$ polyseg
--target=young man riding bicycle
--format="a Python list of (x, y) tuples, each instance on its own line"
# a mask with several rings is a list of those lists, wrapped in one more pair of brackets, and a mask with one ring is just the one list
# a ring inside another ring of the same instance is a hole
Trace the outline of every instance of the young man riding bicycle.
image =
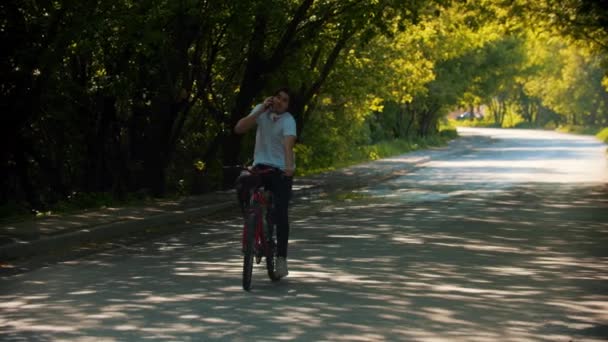
[(257, 105), (248, 116), (241, 119), (235, 127), (235, 133), (242, 135), (257, 125), (253, 167), (260, 170), (277, 169), (268, 177), (263, 178), (264, 185), (272, 192), (275, 209), (275, 218), (277, 226), (277, 254), (276, 269), (279, 277), (288, 276), (287, 257), (287, 251), (289, 235), (288, 207), (292, 189), (293, 177), (295, 169), (294, 153), (293, 149), (296, 141), (296, 121), (288, 111), (290, 99), (290, 91), (286, 88), (281, 88), (272, 96), (265, 99), (263, 103)]

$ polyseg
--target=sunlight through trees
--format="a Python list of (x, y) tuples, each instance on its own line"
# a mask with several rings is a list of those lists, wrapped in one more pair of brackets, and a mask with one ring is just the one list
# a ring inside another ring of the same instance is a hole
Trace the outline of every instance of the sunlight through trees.
[(376, 159), (379, 154), (367, 146), (394, 140), (411, 141), (438, 137), (445, 115), (456, 108), (472, 109), (484, 104), (490, 108), (490, 119), (502, 126), (508, 113), (531, 125), (560, 124), (608, 126), (607, 27), (606, 4), (589, 0), (502, 1), (498, 0), (450, 1), (379, 0), (375, 1), (287, 0), (226, 1), (202, 0), (105, 1), (79, 1), (5, 2), (0, 5), (0, 29), (5, 57), (0, 64), (0, 92), (3, 114), (0, 177), (3, 183), (0, 198), (3, 207), (41, 208), (86, 194), (105, 193), (123, 199), (136, 194), (161, 196), (170, 193), (200, 193), (229, 185), (233, 181), (221, 166), (246, 162), (251, 154), (252, 136), (238, 137), (232, 131), (233, 125), (267, 94), (286, 84), (295, 92), (291, 109), (297, 121), (299, 167), (318, 170), (357, 157)]

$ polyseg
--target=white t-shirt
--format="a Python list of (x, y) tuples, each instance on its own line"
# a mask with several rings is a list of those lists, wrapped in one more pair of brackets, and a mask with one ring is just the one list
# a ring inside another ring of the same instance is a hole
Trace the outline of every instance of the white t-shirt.
[[(285, 161), (284, 137), (288, 136), (297, 136), (296, 125), (295, 120), (291, 114), (287, 112), (279, 115), (266, 111), (258, 116), (256, 120), (257, 125), (254, 158), (254, 165), (263, 164), (276, 167), (282, 170), (286, 170)], [(259, 103), (250, 114), (251, 115), (264, 105)]]

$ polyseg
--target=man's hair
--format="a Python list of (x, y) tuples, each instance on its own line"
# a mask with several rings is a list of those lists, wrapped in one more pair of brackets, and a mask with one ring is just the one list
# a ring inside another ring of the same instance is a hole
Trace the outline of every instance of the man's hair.
[(282, 92), (286, 93), (289, 97), (291, 103), (291, 97), (292, 97), (290, 89), (287, 87), (282, 87), (275, 91), (274, 95), (276, 96), (277, 95), (281, 92)]

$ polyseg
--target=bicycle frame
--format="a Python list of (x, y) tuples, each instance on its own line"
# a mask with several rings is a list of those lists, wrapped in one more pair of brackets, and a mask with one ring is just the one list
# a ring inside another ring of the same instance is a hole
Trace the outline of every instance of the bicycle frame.
[[(249, 214), (254, 213), (256, 214), (257, 220), (255, 227), (254, 242), (254, 249), (257, 251), (262, 251), (266, 252), (269, 248), (266, 236), (266, 232), (270, 232), (270, 229), (264, 229), (266, 225), (271, 226), (273, 222), (268, 222), (271, 220), (268, 214), (270, 205), (269, 201), (260, 188), (258, 188), (253, 191), (250, 202), (250, 206), (247, 210)], [(244, 250), (246, 244), (247, 228), (247, 224), (245, 222), (242, 237), (242, 245)]]

